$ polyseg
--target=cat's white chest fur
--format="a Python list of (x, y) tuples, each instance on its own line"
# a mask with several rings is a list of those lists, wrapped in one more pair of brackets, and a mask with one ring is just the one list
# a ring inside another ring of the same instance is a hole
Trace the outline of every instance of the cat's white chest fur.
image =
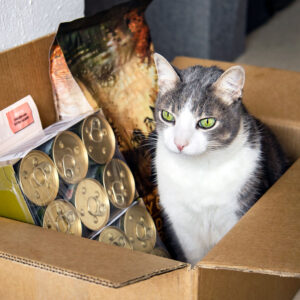
[(167, 214), (181, 245), (188, 262), (194, 264), (201, 260), (214, 245), (235, 225), (238, 220), (237, 211), (239, 210), (238, 195), (256, 168), (260, 153), (259, 149), (253, 149), (244, 145), (243, 136), (237, 138), (233, 144), (222, 150), (198, 156), (193, 156), (174, 153), (167, 149), (162, 138), (158, 138), (156, 158), (155, 162), (158, 182), (158, 188), (160, 196), (160, 203)]

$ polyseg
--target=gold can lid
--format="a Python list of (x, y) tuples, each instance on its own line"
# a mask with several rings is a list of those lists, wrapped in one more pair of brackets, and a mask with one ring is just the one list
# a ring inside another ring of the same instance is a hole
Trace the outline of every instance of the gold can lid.
[(103, 183), (108, 195), (109, 199), (114, 206), (121, 209), (128, 207), (132, 202), (134, 198), (135, 194), (135, 182), (132, 174), (129, 168), (122, 160), (118, 159), (112, 159), (105, 167), (103, 174)]
[(59, 186), (59, 179), (56, 167), (50, 157), (43, 152), (37, 150), (33, 150), (26, 155), (21, 161), (19, 171), (19, 179), (22, 190), (28, 199), (37, 205), (43, 206), (48, 204), (56, 198), (58, 192)]
[(68, 131), (64, 131), (57, 135), (54, 141), (52, 149), (52, 154), (54, 162), (57, 168), (58, 172), (62, 179), (68, 183), (73, 184), (77, 183), (86, 176), (88, 169), (88, 155), (85, 147), (83, 143), (79, 137), (75, 133)]
[(155, 247), (150, 253), (154, 255), (163, 257), (168, 258), (170, 258), (170, 256), (168, 252), (163, 248), (161, 247)]
[(100, 164), (104, 164), (111, 160), (114, 154), (116, 145), (115, 137), (112, 129), (110, 125), (105, 118), (98, 113), (90, 116), (85, 119), (82, 125), (81, 132), (83, 142), (87, 150), (89, 156), (96, 162)]
[(81, 220), (86, 227), (92, 230), (98, 230), (105, 226), (108, 221), (110, 213), (110, 206), (107, 194), (104, 188), (97, 180), (90, 178), (86, 178), (79, 182), (76, 189), (75, 196), (75, 206), (77, 210)]
[(132, 245), (134, 250), (145, 252), (151, 252), (155, 246), (156, 240), (156, 228), (153, 220), (151, 216), (148, 212), (145, 207), (138, 205), (129, 208), (125, 214), (123, 222), (124, 227), (124, 231), (129, 240)]
[(56, 231), (71, 234), (78, 236), (82, 236), (82, 225), (80, 219), (74, 206), (70, 203), (66, 201), (58, 199), (54, 201), (49, 204), (45, 212), (43, 220), (43, 227)]
[(104, 242), (104, 243), (113, 245), (133, 250), (131, 243), (130, 245), (129, 239), (126, 236), (124, 232), (117, 228), (112, 226), (108, 226), (100, 233), (99, 240), (100, 242)]

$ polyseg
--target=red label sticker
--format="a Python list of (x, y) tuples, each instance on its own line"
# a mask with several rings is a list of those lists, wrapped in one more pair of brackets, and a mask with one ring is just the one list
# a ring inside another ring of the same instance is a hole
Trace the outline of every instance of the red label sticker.
[(34, 121), (31, 109), (28, 103), (25, 103), (6, 113), (9, 125), (13, 133), (16, 133), (21, 130), (25, 128), (34, 122)]

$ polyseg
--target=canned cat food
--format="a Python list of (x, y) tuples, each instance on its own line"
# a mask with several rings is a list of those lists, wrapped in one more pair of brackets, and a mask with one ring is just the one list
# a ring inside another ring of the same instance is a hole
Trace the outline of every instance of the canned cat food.
[(79, 182), (76, 188), (75, 195), (75, 206), (82, 222), (87, 228), (94, 231), (100, 229), (105, 226), (108, 221), (110, 213), (110, 205), (107, 194), (104, 188), (97, 180), (90, 178), (86, 178)]
[(88, 169), (88, 155), (85, 147), (83, 143), (79, 137), (74, 133), (70, 131), (64, 131), (57, 135), (53, 143), (52, 150), (52, 154), (53, 160), (57, 168), (59, 174), (64, 181), (71, 184), (76, 184), (86, 176)]
[(134, 199), (135, 193), (135, 182), (132, 174), (128, 166), (122, 160), (118, 159), (112, 159), (105, 167), (103, 175), (103, 183), (108, 195), (110, 202), (116, 207), (121, 209), (126, 208), (131, 204)]
[(133, 250), (136, 250), (149, 253), (152, 251), (156, 243), (156, 228), (153, 219), (144, 206), (140, 205), (136, 205), (131, 207), (127, 210), (125, 214), (120, 220), (120, 228), (124, 230), (125, 233), (133, 247)]
[(104, 228), (99, 237), (99, 241), (104, 243), (113, 245), (129, 249), (133, 249), (131, 244), (129, 240), (126, 236), (124, 232), (117, 228), (112, 226), (107, 226), (109, 227)]
[(53, 162), (49, 156), (42, 152), (37, 150), (33, 150), (26, 155), (21, 161), (19, 167), (18, 175), (21, 188), (27, 198), (35, 204), (39, 206), (43, 206), (48, 204), (56, 198), (59, 188), (59, 179), (58, 175), (57, 170)]
[(60, 200), (55, 200), (48, 205), (44, 215), (43, 222), (43, 227), (57, 231), (78, 236), (82, 236), (82, 225), (78, 214), (74, 206), (70, 203), (66, 201), (58, 199)]
[(90, 116), (85, 119), (82, 124), (80, 134), (89, 156), (93, 161), (99, 164), (104, 164), (110, 161), (115, 153), (116, 143), (114, 134), (112, 128), (106, 120), (99, 112), (95, 114)]

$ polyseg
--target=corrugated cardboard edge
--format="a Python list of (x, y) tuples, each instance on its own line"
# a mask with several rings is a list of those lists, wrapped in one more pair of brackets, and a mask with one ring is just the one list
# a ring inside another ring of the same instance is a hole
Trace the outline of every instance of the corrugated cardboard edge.
[(199, 281), (200, 283), (199, 277), (201, 276), (200, 269), (198, 266), (190, 266), (189, 270), (188, 271), (190, 272), (191, 280), (190, 278), (191, 284), (191, 291), (192, 299), (198, 299), (199, 287)]
[(260, 268), (249, 268), (245, 266), (236, 266), (220, 265), (220, 264), (217, 266), (214, 264), (211, 265), (206, 263), (206, 264), (199, 263), (196, 267), (199, 269), (205, 269), (222, 270), (235, 271), (249, 273), (255, 273), (269, 275), (273, 275), (282, 277), (299, 278), (300, 278), (300, 273), (297, 273), (272, 270)]
[(83, 274), (46, 264), (36, 261), (29, 259), (24, 258), (2, 252), (0, 252), (0, 259), (3, 259), (29, 266), (43, 270), (66, 276), (71, 277), (89, 282), (107, 287), (115, 288), (119, 288), (141, 281), (148, 279), (152, 277), (170, 272), (188, 267), (189, 269), (189, 264), (183, 263), (175, 267), (165, 268), (159, 269), (155, 271), (133, 279), (119, 283), (116, 283), (98, 278), (96, 277)]

